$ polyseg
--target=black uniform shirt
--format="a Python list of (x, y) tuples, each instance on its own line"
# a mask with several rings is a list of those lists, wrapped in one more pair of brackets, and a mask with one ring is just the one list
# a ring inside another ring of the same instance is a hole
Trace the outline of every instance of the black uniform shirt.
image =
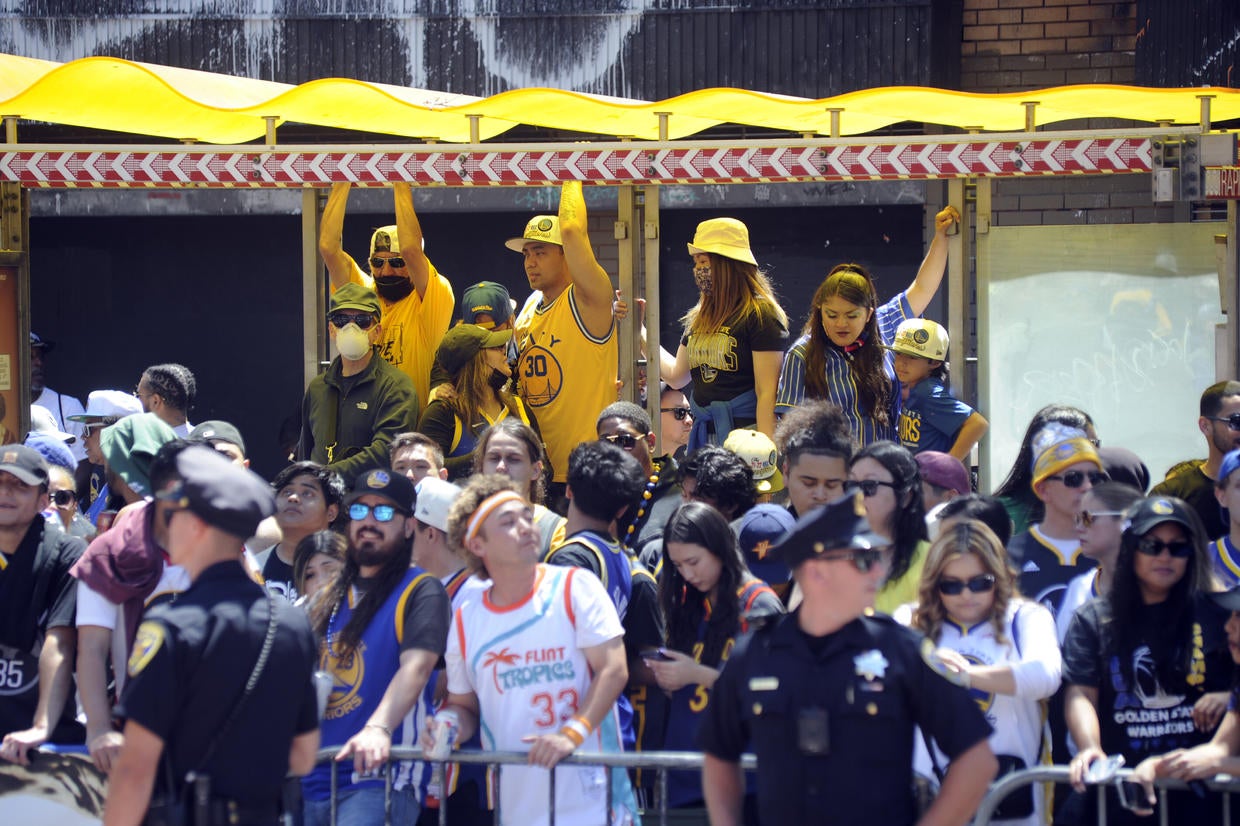
[[(314, 637), (304, 611), (275, 599), (278, 624), (270, 654), (258, 683), (223, 736), (206, 766), (201, 765), (202, 757), (240, 699), (263, 644), (269, 617), (268, 600), (262, 587), (252, 582), (238, 561), (212, 565), (172, 604), (152, 608), (139, 628), (129, 663), (129, 679), (116, 714), (142, 725), (163, 740), (172, 757), (173, 775), (178, 784), (190, 770), (210, 775), (212, 795), (260, 807), (277, 802), (293, 736), (314, 730), (318, 724), (317, 706), (311, 677), (317, 655)], [(157, 795), (164, 793), (162, 764), (156, 780)]]
[(798, 611), (740, 639), (714, 687), (698, 742), (706, 753), (733, 763), (751, 746), (758, 759), (758, 798), (762, 824), (833, 824), (891, 826), (914, 823), (915, 813), (911, 792), (914, 727), (919, 724), (951, 758), (957, 756), (988, 737), (991, 729), (967, 691), (949, 682), (929, 665), (925, 639), (886, 616), (861, 617), (825, 638), (812, 638), (798, 628)]

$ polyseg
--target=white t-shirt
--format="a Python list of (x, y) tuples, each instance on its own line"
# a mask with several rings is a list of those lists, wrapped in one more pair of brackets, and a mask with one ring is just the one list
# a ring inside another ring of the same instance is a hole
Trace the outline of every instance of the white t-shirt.
[(68, 446), (76, 461), (80, 462), (86, 458), (84, 443), (85, 426), (83, 422), (69, 420), (69, 416), (84, 415), (85, 410), (81, 402), (74, 397), (62, 394), (45, 387), (34, 403), (50, 411), (60, 430), (75, 436), (76, 440)]
[[(1021, 599), (1009, 603), (1005, 619), (1004, 642), (998, 642), (990, 619), (966, 629), (949, 621), (944, 623), (937, 645), (961, 653), (970, 663), (984, 665), (1011, 664), (1016, 687), (1015, 695), (994, 694), (975, 688), (970, 691), (994, 731), (988, 740), (993, 753), (1018, 757), (1029, 767), (1037, 767), (1043, 748), (1045, 726), (1041, 703), (1059, 688), (1062, 671), (1062, 658), (1056, 635), (1055, 622), (1049, 610), (1039, 603)], [(1027, 818), (995, 821), (1009, 826), (1040, 826), (1044, 804), (1039, 783), (1034, 788), (1035, 814)], [(930, 777), (935, 776), (923, 737), (919, 733), (915, 740), (914, 768), (918, 773)], [(914, 606), (905, 605), (896, 610), (895, 618), (903, 624), (910, 624)], [(946, 772), (949, 761), (935, 746), (938, 769)]]
[[(95, 626), (114, 631), (124, 623), (122, 606), (108, 600), (83, 582), (78, 581), (76, 601), (76, 627)], [(185, 591), (192, 584), (188, 573), (180, 566), (166, 565), (154, 589), (145, 602), (147, 607), (161, 598)], [(113, 633), (111, 646), (112, 662), (118, 696), (123, 687), (126, 676), (129, 653), (125, 633)]]
[(1098, 595), (1097, 590), (1097, 584), (1100, 568), (1085, 572), (1075, 577), (1068, 582), (1056, 619), (1057, 633), (1058, 640), (1061, 645), (1066, 637), (1067, 630), (1078, 608)]
[[(589, 571), (540, 564), (532, 593), (520, 603), (499, 609), (489, 601), (490, 588), (467, 587), (460, 591), (445, 655), (450, 693), (477, 695), (480, 712), (480, 731), (483, 749), (495, 751), (527, 751), (523, 737), (555, 732), (576, 715), (591, 685), (590, 669), (582, 651), (624, 635), (615, 607), (599, 580)], [(613, 800), (606, 801), (607, 783), (603, 767), (561, 766), (556, 768), (556, 823), (565, 826), (631, 823), (635, 818), (635, 802), (626, 772), (613, 769)], [(547, 823), (549, 773), (537, 767), (502, 766), (500, 788), (503, 823), (540, 826)], [(618, 719), (614, 709), (580, 746), (579, 751), (622, 751)]]

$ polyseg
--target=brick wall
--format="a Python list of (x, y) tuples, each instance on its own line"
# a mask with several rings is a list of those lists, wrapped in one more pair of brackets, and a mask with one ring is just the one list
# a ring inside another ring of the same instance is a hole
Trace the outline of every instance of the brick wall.
[(965, 91), (1005, 92), (1084, 83), (1132, 83), (1134, 79), (1135, 49), (1137, 30), (1136, 3), (1125, 0), (964, 0), (961, 85)]
[[(1074, 84), (1133, 84), (1135, 80), (1135, 51), (1138, 28), (1136, 3), (1125, 0), (963, 0), (962, 90), (980, 92), (1011, 92)], [(1129, 175), (1002, 179), (993, 182), (992, 219), (996, 225), (1018, 225), (1167, 222), (1187, 219), (1188, 205), (1154, 205), (1149, 175)], [(1100, 120), (1052, 125), (1055, 129), (1115, 127), (1123, 124)]]

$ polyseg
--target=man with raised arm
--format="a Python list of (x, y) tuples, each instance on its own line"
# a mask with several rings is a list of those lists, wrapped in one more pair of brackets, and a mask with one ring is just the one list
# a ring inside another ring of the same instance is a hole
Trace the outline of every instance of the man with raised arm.
[(535, 411), (554, 474), (548, 501), (562, 507), (570, 451), (579, 443), (595, 440), (594, 415), (616, 399), (617, 343), (612, 314), (614, 291), (610, 279), (595, 257), (587, 231), (587, 217), (581, 182), (571, 181), (562, 184), (558, 216), (537, 215), (528, 222), (522, 237), (508, 240), (505, 246), (523, 254), (525, 271), (531, 288), (542, 295), (527, 302), (514, 325), (519, 349), (518, 388), (522, 399)]
[(350, 184), (334, 184), (322, 215), (319, 250), (328, 269), (333, 291), (348, 283), (355, 283), (374, 290), (380, 298), (384, 323), (380, 351), (384, 359), (410, 377), (421, 401), (429, 398), (429, 379), (436, 349), (452, 318), (455, 301), (451, 285), (435, 268), (423, 251), (423, 235), (413, 204), (410, 184), (397, 181), (394, 186), (397, 224), (377, 228), (371, 236), (367, 275), (342, 247), (342, 231)]

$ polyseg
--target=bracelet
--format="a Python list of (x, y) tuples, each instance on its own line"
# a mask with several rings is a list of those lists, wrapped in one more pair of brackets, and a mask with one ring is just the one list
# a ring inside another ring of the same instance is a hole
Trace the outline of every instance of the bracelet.
[(390, 728), (386, 725), (375, 723), (368, 723), (363, 726), (363, 729), (368, 728), (374, 728), (382, 731), (390, 738), (392, 733)]

